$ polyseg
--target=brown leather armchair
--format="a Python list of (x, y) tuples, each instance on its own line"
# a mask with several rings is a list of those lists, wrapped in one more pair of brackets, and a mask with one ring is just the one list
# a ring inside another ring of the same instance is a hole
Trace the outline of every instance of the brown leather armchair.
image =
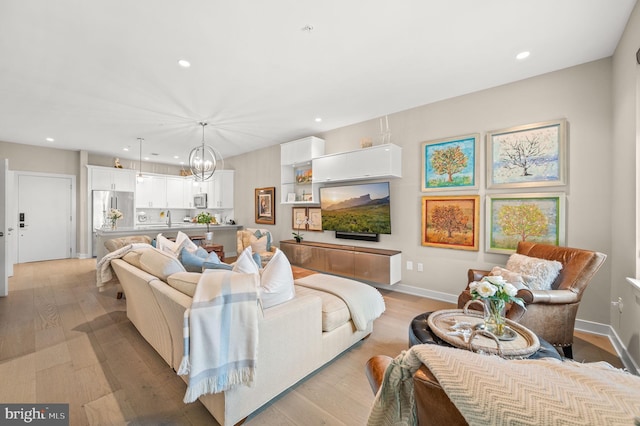
[[(573, 248), (527, 242), (519, 242), (516, 253), (526, 256), (559, 261), (563, 266), (550, 291), (523, 289), (519, 290), (517, 296), (523, 299), (526, 306), (526, 311), (514, 303), (508, 310), (506, 316), (530, 329), (540, 337), (557, 347), (561, 347), (566, 357), (573, 358), (572, 349), (575, 320), (580, 301), (583, 293), (592, 278), (605, 261), (606, 255), (602, 253)], [(463, 307), (467, 301), (471, 299), (468, 284), (474, 281), (479, 281), (491, 271), (469, 269), (468, 274), (468, 283), (466, 288), (458, 297), (458, 308)]]
[[(413, 375), (414, 393), (418, 423), (420, 426), (427, 425), (446, 425), (450, 426), (467, 425), (467, 423), (459, 411), (447, 396), (436, 378), (426, 366), (422, 365)], [(373, 392), (376, 394), (382, 382), (386, 368), (392, 360), (391, 356), (377, 355), (368, 360), (366, 367), (366, 373)]]

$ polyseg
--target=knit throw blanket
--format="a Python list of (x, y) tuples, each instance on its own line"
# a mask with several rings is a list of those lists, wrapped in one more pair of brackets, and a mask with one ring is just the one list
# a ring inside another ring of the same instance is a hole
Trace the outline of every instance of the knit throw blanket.
[(434, 345), (418, 345), (400, 354), (387, 369), (382, 386), (377, 396), (368, 421), (368, 425), (416, 425), (412, 374), (424, 363), (438, 380), (444, 391), (470, 425), (633, 425), (635, 416), (640, 415), (640, 378), (603, 362), (586, 364), (549, 358), (534, 360), (507, 360), (494, 356), (481, 355), (458, 349)]
[(202, 275), (196, 287), (191, 307), (184, 312), (184, 355), (177, 374), (189, 376), (187, 391), (184, 398), (185, 403), (193, 402), (203, 394), (222, 392), (236, 385), (252, 385), (255, 374), (258, 340), (258, 296), (259, 276), (255, 274), (244, 274), (223, 270), (206, 270)]
[(102, 287), (113, 278), (113, 270), (111, 266), (111, 260), (121, 258), (131, 251), (134, 250), (146, 247), (152, 247), (148, 244), (144, 243), (133, 243), (122, 247), (112, 252), (106, 254), (103, 258), (98, 261), (96, 268), (96, 284), (102, 292)]

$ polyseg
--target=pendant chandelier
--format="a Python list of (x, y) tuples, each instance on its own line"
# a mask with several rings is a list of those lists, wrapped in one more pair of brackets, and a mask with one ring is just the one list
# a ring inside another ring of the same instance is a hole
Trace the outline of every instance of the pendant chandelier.
[(205, 145), (204, 130), (208, 123), (204, 122), (197, 123), (202, 127), (202, 138), (201, 145), (197, 146), (191, 150), (189, 157), (189, 166), (192, 174), (196, 181), (205, 181), (210, 179), (213, 175), (217, 167), (219, 161), (223, 161), (221, 156), (217, 150), (209, 146)]
[(142, 138), (137, 138), (139, 142), (139, 172), (137, 176), (136, 175), (136, 180), (138, 183), (142, 183), (144, 179), (143, 175), (142, 174), (142, 165), (141, 167), (142, 159), (142, 142), (145, 140)]

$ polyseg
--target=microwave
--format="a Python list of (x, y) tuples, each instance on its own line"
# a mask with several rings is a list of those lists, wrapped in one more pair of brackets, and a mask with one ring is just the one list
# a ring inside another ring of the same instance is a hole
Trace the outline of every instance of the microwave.
[(203, 193), (199, 194), (195, 194), (193, 198), (193, 204), (195, 208), (201, 208), (203, 209), (207, 207), (207, 195), (206, 193)]

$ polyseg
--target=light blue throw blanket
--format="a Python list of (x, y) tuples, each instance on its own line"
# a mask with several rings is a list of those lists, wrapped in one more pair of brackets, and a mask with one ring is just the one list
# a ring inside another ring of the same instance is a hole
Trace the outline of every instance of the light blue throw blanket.
[(245, 274), (222, 270), (207, 270), (202, 275), (195, 291), (191, 307), (185, 311), (184, 322), (184, 356), (177, 374), (189, 376), (188, 386), (184, 399), (185, 404), (192, 402), (204, 394), (221, 392), (239, 384), (252, 385), (255, 375), (258, 338), (258, 296), (259, 276), (255, 274)]

